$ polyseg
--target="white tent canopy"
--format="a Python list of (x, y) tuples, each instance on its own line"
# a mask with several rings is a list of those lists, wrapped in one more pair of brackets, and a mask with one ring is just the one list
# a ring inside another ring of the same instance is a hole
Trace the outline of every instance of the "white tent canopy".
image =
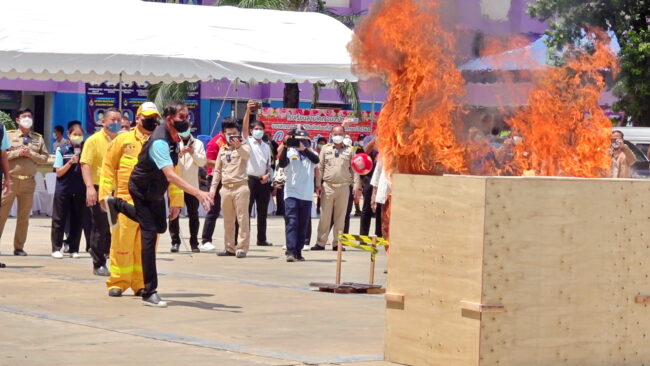
[(352, 31), (334, 18), (317, 13), (155, 3), (132, 0), (99, 1), (95, 0), (22, 0), (0, 2), (0, 77), (42, 80), (97, 82), (117, 82), (122, 72), (124, 80), (139, 82), (204, 81), (224, 78), (263, 82), (303, 82), (357, 80), (351, 70), (351, 59), (346, 47), (352, 36)]

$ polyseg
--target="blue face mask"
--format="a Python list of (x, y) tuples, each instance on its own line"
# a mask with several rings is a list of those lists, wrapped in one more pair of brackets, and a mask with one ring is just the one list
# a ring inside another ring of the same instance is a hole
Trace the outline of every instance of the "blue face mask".
[(191, 136), (191, 132), (189, 129), (183, 132), (179, 132), (178, 134), (180, 137), (185, 138)]
[(109, 123), (107, 126), (107, 128), (110, 132), (115, 133), (119, 133), (121, 129), (121, 124), (119, 123)]

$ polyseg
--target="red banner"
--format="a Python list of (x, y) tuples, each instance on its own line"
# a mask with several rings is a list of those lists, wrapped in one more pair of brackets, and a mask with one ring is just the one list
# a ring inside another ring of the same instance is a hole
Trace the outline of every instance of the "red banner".
[[(333, 127), (341, 125), (345, 118), (352, 118), (356, 117), (355, 112), (348, 110), (326, 109), (297, 109), (275, 108), (263, 108), (257, 117), (266, 125), (266, 130), (274, 141), (282, 141), (287, 132), (299, 125), (303, 129), (307, 131), (313, 142), (320, 137), (328, 138)], [(363, 111), (361, 117), (346, 125), (346, 133), (356, 142), (360, 134), (371, 135), (376, 127), (376, 122), (380, 112), (375, 112)]]

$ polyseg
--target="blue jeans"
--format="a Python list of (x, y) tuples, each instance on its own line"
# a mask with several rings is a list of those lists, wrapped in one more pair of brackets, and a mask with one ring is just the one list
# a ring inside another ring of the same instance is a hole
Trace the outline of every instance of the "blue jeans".
[(296, 258), (301, 258), (302, 256), (301, 252), (305, 244), (305, 240), (307, 231), (307, 227), (311, 222), (311, 206), (313, 202), (290, 197), (285, 200), (285, 225), (286, 247), (287, 245), (286, 255), (292, 255)]

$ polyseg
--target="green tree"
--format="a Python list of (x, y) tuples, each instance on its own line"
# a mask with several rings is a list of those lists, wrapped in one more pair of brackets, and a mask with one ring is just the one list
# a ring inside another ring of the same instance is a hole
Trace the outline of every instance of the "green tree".
[(0, 111), (0, 124), (4, 125), (6, 131), (7, 130), (11, 130), (16, 129), (16, 126), (10, 115), (2, 111)]
[(162, 111), (164, 107), (168, 102), (177, 100), (181, 101), (187, 98), (188, 92), (194, 90), (198, 87), (198, 83), (186, 82), (177, 83), (175, 82), (169, 83), (165, 83), (161, 82), (156, 84), (149, 85), (147, 99), (154, 102), (159, 110)]
[(615, 106), (616, 110), (624, 111), (626, 115), (631, 117), (636, 125), (650, 126), (650, 0), (596, 0), (592, 1), (574, 0), (537, 0), (529, 5), (528, 11), (531, 16), (543, 21), (549, 21), (549, 46), (561, 49), (566, 45), (579, 43), (587, 27), (597, 27), (607, 30), (611, 30), (616, 36), (621, 46), (620, 58), (621, 72), (618, 79), (615, 91), (620, 100)]

